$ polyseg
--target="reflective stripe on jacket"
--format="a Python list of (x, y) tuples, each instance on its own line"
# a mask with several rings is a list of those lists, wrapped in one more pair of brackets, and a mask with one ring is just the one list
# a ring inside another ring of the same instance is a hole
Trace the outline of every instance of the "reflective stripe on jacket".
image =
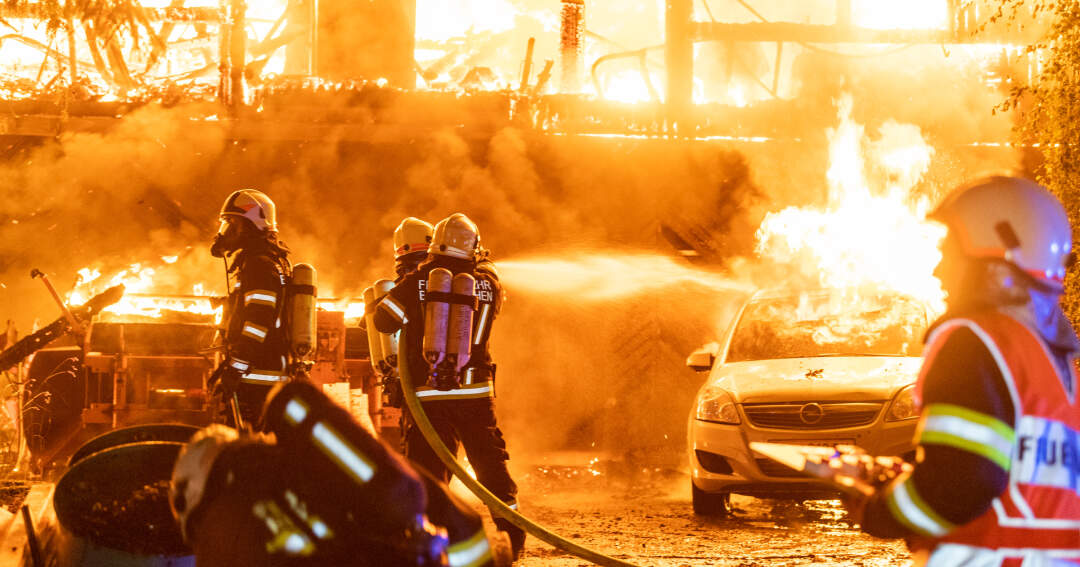
[[(1069, 393), (1044, 341), (1026, 325), (1004, 313), (988, 311), (944, 322), (930, 337), (916, 393), (920, 399), (926, 370), (951, 331), (965, 327), (977, 335), (993, 356), (1009, 390), (1016, 413), (1015, 430), (954, 407), (925, 408), (922, 429), (930, 429), (934, 435), (950, 439), (949, 444), (979, 452), (1009, 471), (1009, 485), (993, 502), (989, 510), (971, 522), (957, 526), (941, 524), (928, 515), (922, 518), (925, 528), (918, 531), (932, 536), (914, 543), (913, 548), (922, 551), (929, 565), (1049, 565), (1061, 561), (1080, 562), (1080, 408), (1075, 393)], [(908, 518), (919, 519), (917, 499), (908, 499)], [(1075, 367), (1070, 365), (1071, 383), (1077, 384)], [(903, 507), (904, 498), (894, 499)]]
[(268, 254), (241, 252), (235, 261), (235, 275), (234, 286), (228, 297), (226, 315), (223, 321), (225, 343), (232, 361), (231, 366), (242, 372), (242, 383), (272, 385), (287, 378), (285, 374), (288, 352), (287, 335), (283, 325), (282, 315), (286, 297), (286, 284), (291, 273), (291, 267), (285, 258), (277, 259)]

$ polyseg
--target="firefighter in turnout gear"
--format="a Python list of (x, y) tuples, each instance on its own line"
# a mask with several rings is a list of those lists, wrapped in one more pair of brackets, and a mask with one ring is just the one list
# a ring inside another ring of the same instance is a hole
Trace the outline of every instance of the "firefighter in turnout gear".
[(227, 423), (235, 421), (229, 409), (234, 398), (238, 402), (240, 415), (245, 423), (254, 423), (268, 393), (277, 383), (285, 380), (289, 351), (288, 336), (282, 324), (287, 283), (292, 274), (287, 248), (278, 240), (275, 207), (269, 197), (259, 191), (244, 189), (230, 195), (221, 210), (221, 227), (212, 244), (211, 254), (225, 259), (227, 283), (231, 286), (224, 307), (222, 334), (226, 357), (211, 379), (211, 386)]
[[(477, 227), (465, 214), (457, 213), (439, 222), (435, 227), (427, 260), (414, 272), (405, 276), (376, 306), (374, 321), (378, 331), (388, 333), (403, 329), (402, 340), (408, 342), (410, 357), (397, 363), (408, 364), (412, 376), (429, 378), (427, 384), (417, 384), (416, 394), (443, 442), (453, 454), (462, 446), (479, 482), (513, 509), (517, 507), (517, 487), (506, 468), (509, 457), (503, 436), (497, 425), (494, 407), (495, 366), (488, 347), (493, 321), (501, 309), (502, 291), (494, 265), (480, 248)], [(406, 411), (404, 417), (404, 443), (406, 456), (444, 482), (449, 482), (450, 474)], [(525, 539), (525, 532), (504, 519), (495, 518), (496, 527), (508, 533), (515, 556), (520, 555)]]
[[(416, 270), (420, 263), (426, 260), (434, 229), (431, 224), (414, 217), (407, 217), (394, 229), (393, 240), (396, 279), (392, 282), (384, 279), (376, 281), (372, 286), (364, 290), (365, 304), (373, 305), (406, 276)], [(400, 334), (400, 330), (390, 333), (381, 333), (374, 327), (374, 308), (365, 313), (365, 322), (368, 339), (370, 358), (375, 373), (382, 381), (384, 402), (388, 407), (403, 408), (402, 390), (397, 372), (397, 347)]]
[(1010, 177), (992, 177), (975, 182), (952, 193), (931, 216), (947, 226), (942, 259), (935, 272), (947, 293), (947, 312), (931, 328), (914, 397), (921, 410), (915, 467), (862, 501), (849, 503), (867, 533), (883, 537), (906, 537), (918, 564), (936, 566), (979, 565), (1052, 565), (1080, 563), (1080, 406), (1074, 362), (1080, 343), (1059, 305), (1065, 271), (1071, 257), (1071, 229), (1063, 206), (1049, 191), (1031, 181)]

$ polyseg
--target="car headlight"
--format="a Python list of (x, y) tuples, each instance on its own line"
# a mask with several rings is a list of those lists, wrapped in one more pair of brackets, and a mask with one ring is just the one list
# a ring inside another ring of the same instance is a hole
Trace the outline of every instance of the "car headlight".
[(886, 418), (887, 421), (897, 421), (916, 418), (920, 415), (914, 399), (914, 385), (908, 385), (900, 390), (894, 397), (890, 404)]
[(734, 401), (730, 394), (721, 388), (711, 386), (706, 388), (699, 394), (696, 409), (696, 419), (706, 421), (729, 424), (738, 424), (740, 420)]

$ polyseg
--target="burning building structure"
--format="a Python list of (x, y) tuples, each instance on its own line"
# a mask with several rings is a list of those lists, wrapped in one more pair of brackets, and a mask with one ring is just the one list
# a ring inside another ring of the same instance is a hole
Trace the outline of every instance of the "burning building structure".
[[(295, 123), (291, 129), (275, 128), (273, 135), (319, 139), (328, 123), (351, 128), (344, 134), (368, 141), (390, 126), (424, 128), (461, 124), (489, 130), (510, 125), (547, 132), (703, 136), (766, 136), (774, 133), (768, 116), (785, 106), (765, 104), (754, 113), (747, 101), (774, 102), (792, 98), (797, 93), (792, 63), (804, 53), (830, 53), (840, 57), (876, 56), (911, 46), (974, 46), (955, 56), (989, 69), (1011, 58), (1012, 73), (1027, 73), (1038, 64), (1020, 49), (1037, 37), (1038, 25), (1007, 25), (989, 21), (993, 7), (985, 2), (949, 0), (920, 1), (901, 13), (872, 0), (823, 0), (798, 4), (742, 2), (716, 16), (707, 2), (696, 8), (692, 0), (671, 0), (661, 10), (645, 2), (629, 11), (625, 22), (600, 5), (587, 12), (584, 1), (492, 0), (441, 3), (422, 0), (382, 0), (366, 3), (279, 1), (183, 1), (126, 0), (104, 8), (92, 3), (50, 3), (23, 0), (6, 3), (2, 16), (13, 31), (4, 36), (1, 92), (8, 108), (3, 131), (8, 135), (44, 135), (107, 128), (109, 121), (145, 104), (211, 103), (199, 113), (204, 120), (230, 120), (233, 138), (270, 136), (263, 123)], [(631, 48), (624, 44), (634, 40), (651, 44)]]

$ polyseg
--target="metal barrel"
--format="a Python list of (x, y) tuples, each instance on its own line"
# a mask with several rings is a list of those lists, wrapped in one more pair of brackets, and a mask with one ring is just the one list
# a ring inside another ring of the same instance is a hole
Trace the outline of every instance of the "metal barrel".
[[(184, 544), (179, 527), (169, 507), (168, 492), (173, 467), (184, 442), (149, 440), (109, 446), (73, 459), (70, 467), (58, 481), (53, 495), (56, 529), (48, 535), (48, 564), (63, 567), (194, 567), (195, 559), (191, 550)], [(113, 440), (124, 437), (120, 433)], [(158, 428), (159, 433), (169, 429)]]

